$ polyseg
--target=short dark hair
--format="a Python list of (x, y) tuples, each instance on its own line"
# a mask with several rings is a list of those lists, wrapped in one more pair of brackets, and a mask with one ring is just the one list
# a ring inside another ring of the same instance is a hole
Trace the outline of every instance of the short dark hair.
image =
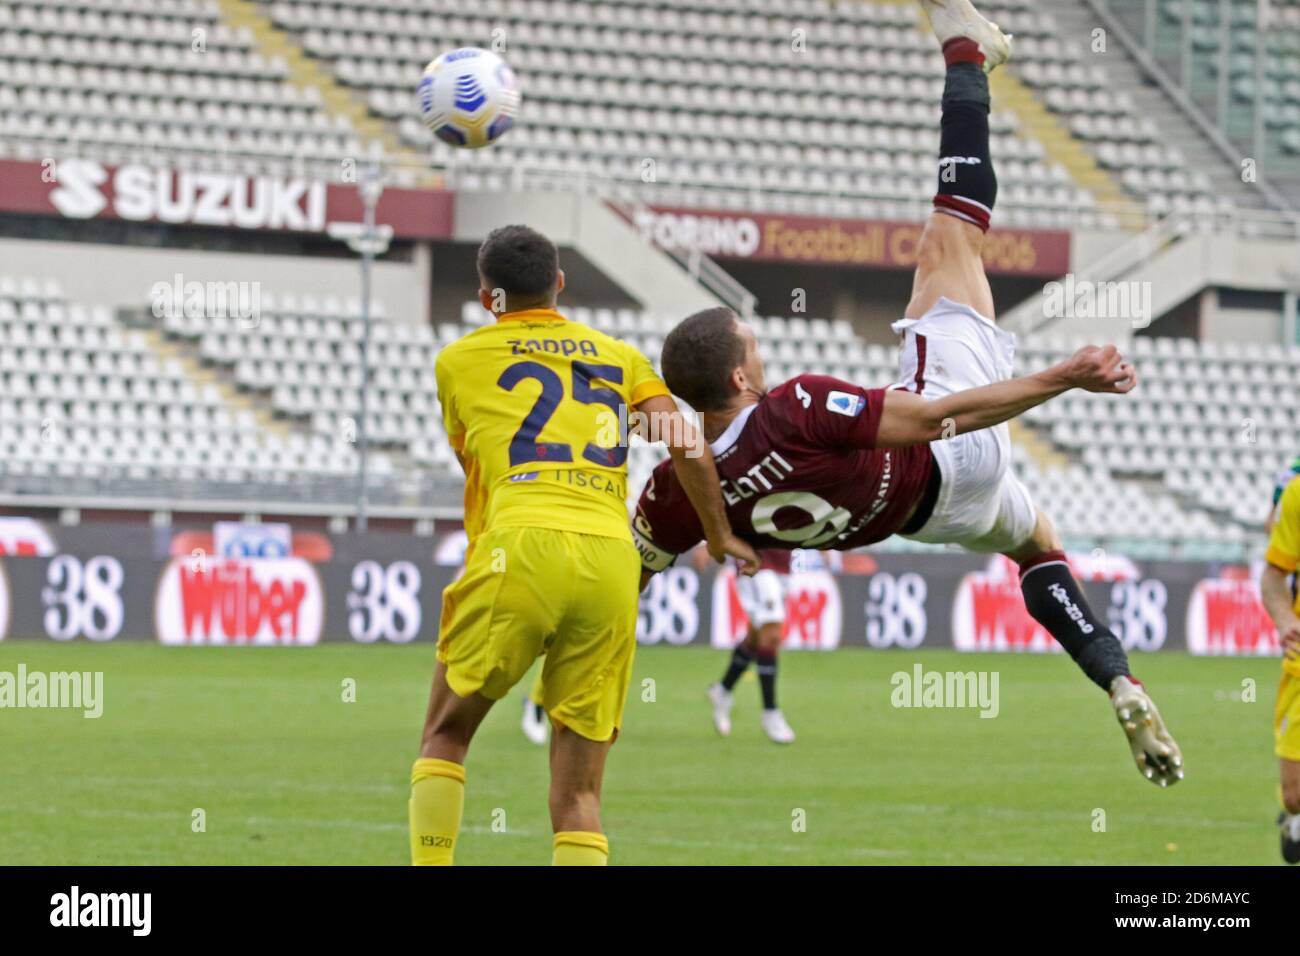
[(671, 391), (686, 401), (698, 412), (722, 410), (731, 398), (729, 379), (731, 372), (745, 362), (745, 345), (736, 329), (737, 315), (730, 308), (718, 307), (698, 312), (684, 319), (665, 338), (661, 354), (661, 365), (665, 382)]
[(559, 269), (558, 249), (552, 241), (540, 232), (523, 225), (509, 225), (493, 230), (478, 249), (477, 268), (481, 279), (487, 288), (504, 292), (508, 307), (521, 308), (546, 302), (553, 294), (558, 281)]

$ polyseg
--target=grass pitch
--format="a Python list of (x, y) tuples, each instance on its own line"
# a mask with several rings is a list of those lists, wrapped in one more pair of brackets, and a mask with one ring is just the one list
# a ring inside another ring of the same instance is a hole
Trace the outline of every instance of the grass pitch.
[[(781, 702), (800, 739), (790, 748), (771, 744), (760, 734), (757, 686), (751, 675), (738, 687), (733, 736), (723, 741), (713, 733), (704, 689), (724, 668), (725, 654), (705, 648), (641, 648), (621, 739), (611, 752), (603, 815), (617, 864), (1268, 864), (1278, 862), (1273, 820), (1278, 808), (1270, 723), (1279, 664), (1273, 659), (1205, 659), (1165, 653), (1134, 660), (1185, 752), (1188, 778), (1165, 792), (1140, 779), (1104, 696), (1063, 656), (965, 655), (947, 651), (792, 653), (782, 657)], [(10, 641), (0, 645), (0, 671), (103, 671), (105, 705), (99, 720), (68, 710), (0, 710), (0, 864), (406, 864), (406, 798), (434, 656), (433, 647), (332, 645), (306, 649), (164, 648), (151, 643), (57, 644)], [(469, 757), (467, 798), (459, 864), (546, 864), (550, 855), (545, 751), (526, 742), (517, 728), (525, 683), (490, 715)], [(1000, 713), (984, 720), (973, 710), (896, 709), (891, 704), (891, 675), (919, 663), (927, 670), (996, 670), (1000, 681)], [(347, 679), (355, 680), (356, 702), (342, 701)], [(1247, 678), (1257, 685), (1255, 701), (1241, 699)]]

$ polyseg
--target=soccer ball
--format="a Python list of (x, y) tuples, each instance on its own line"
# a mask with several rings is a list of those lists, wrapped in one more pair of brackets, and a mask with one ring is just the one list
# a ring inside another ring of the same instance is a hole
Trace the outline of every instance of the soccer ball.
[(423, 120), (438, 138), (458, 148), (482, 148), (496, 141), (513, 126), (521, 98), (515, 74), (506, 62), (492, 51), (468, 47), (445, 52), (426, 67), (418, 88), (418, 103)]

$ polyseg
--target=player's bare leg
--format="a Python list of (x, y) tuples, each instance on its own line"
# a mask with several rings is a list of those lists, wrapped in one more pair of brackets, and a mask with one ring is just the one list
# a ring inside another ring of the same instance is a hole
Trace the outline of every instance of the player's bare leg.
[(982, 261), (982, 248), (998, 189), (989, 152), (988, 114), (990, 105), (987, 73), (1010, 58), (1010, 38), (977, 12), (969, 0), (919, 0), (944, 54), (947, 70), (942, 105), (938, 190), (919, 245), (912, 295), (904, 316), (918, 319), (943, 297), (968, 306), (993, 319), (994, 304)]
[(446, 679), (446, 666), (439, 661), (435, 669), (422, 737), (420, 755), (413, 768), (409, 806), (411, 852), (413, 865), (451, 865), (463, 810), (465, 777), (464, 762), (472, 738), (495, 701), (478, 694), (460, 697), (451, 690)]
[(920, 318), (943, 298), (969, 306), (990, 319), (995, 318), (992, 292), (983, 266), (982, 251), (985, 233), (976, 226), (946, 213), (935, 211), (929, 216), (918, 247), (918, 258), (911, 297), (904, 313), (906, 318)]
[(1036, 525), (1030, 539), (1019, 547), (1003, 552), (1020, 566), (1022, 590), (1029, 613), (1066, 649), (1087, 676), (1109, 693), (1112, 705), (1128, 740), (1138, 770), (1147, 779), (1164, 788), (1184, 778), (1182, 755), (1145, 687), (1129, 674), (1128, 658), (1119, 641), (1094, 614), (1067, 563), (1061, 541), (1048, 517), (1038, 508)]
[(566, 727), (557, 724), (552, 734), (550, 750), (551, 776), (549, 803), (552, 824), (556, 837), (553, 861), (557, 865), (604, 865), (608, 858), (608, 843), (601, 830), (600, 815), (601, 788), (606, 759), (613, 740), (595, 741), (585, 738)]
[(422, 738), (420, 756), (463, 763), (474, 734), (495, 701), (477, 693), (466, 697), (459, 697), (449, 686), (446, 679), (446, 666), (439, 661), (435, 670)]
[(1300, 863), (1300, 762), (1283, 758), (1280, 762), (1280, 774), (1283, 804), (1285, 808), (1278, 821), (1280, 829), (1281, 849), (1284, 860), (1290, 864)]

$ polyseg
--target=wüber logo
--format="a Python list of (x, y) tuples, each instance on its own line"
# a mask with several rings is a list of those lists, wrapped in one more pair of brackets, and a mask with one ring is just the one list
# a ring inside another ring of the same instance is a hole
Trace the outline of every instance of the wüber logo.
[(149, 936), (151, 929), (151, 893), (82, 893), (77, 885), (73, 885), (69, 893), (56, 893), (51, 898), (50, 925), (56, 927), (131, 927), (133, 936)]
[(200, 644), (313, 645), (319, 640), (323, 622), (324, 601), (322, 584), (312, 565), (300, 557), (281, 558), (231, 559), (195, 562), (190, 559), (174, 559), (164, 571), (159, 582), (155, 611), (158, 639), (165, 644)]

